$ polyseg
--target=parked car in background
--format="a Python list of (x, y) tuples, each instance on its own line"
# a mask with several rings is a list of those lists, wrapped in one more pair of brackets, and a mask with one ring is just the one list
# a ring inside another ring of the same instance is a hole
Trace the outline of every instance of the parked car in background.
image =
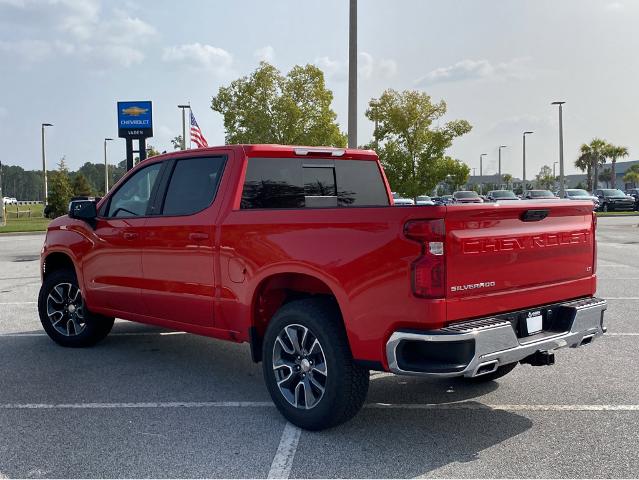
[(557, 199), (558, 197), (548, 190), (528, 190), (525, 194), (523, 198), (526, 199), (542, 200), (549, 199)]
[(15, 197), (3, 197), (3, 203), (6, 205), (15, 205), (19, 203)]
[(431, 197), (426, 195), (422, 195), (417, 197), (416, 205), (420, 205), (424, 206), (427, 205), (431, 206), (436, 204), (435, 203), (431, 198)]
[(632, 211), (635, 207), (635, 198), (629, 195), (627, 195), (622, 191), (618, 189), (599, 189), (594, 192), (599, 201), (599, 211), (607, 212), (610, 211)]
[(413, 199), (409, 199), (401, 197), (398, 193), (394, 192), (392, 192), (392, 194), (394, 205), (399, 206), (404, 206), (415, 205), (415, 203)]
[(507, 190), (492, 190), (494, 191), (489, 191), (486, 197), (488, 201), (492, 202), (505, 201), (519, 201), (520, 199), (513, 191)]
[(472, 203), (483, 203), (483, 200), (476, 191), (458, 191), (453, 193), (453, 203), (465, 203), (463, 204)]
[(566, 189), (565, 192), (564, 198), (571, 200), (591, 200), (593, 203), (593, 207), (595, 210), (599, 208), (599, 198), (582, 189)]
[(452, 203), (453, 199), (453, 195), (441, 195), (443, 196), (431, 197), (431, 199), (435, 204), (444, 205)]
[(639, 210), (639, 188), (631, 188), (626, 191), (626, 194), (633, 197), (635, 199), (634, 210), (637, 211)]

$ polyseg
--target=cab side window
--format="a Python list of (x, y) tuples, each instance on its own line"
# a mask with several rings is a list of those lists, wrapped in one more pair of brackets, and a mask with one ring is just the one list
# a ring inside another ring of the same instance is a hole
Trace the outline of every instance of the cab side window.
[(121, 217), (132, 217), (145, 216), (150, 214), (149, 210), (151, 197), (163, 163), (158, 162), (142, 169), (137, 172), (125, 182), (113, 195), (110, 200), (105, 216), (110, 218)]
[(222, 173), (225, 161), (224, 157), (203, 157), (178, 160), (175, 165), (169, 183), (162, 209), (162, 215), (169, 216), (191, 215), (205, 209), (211, 205), (215, 197)]

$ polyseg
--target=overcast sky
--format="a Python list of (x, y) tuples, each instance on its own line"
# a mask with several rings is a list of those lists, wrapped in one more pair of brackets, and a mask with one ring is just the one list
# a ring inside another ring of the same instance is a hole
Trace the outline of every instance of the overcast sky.
[[(153, 100), (155, 135), (149, 142), (161, 151), (170, 149), (170, 139), (181, 132), (181, 119), (177, 104), (190, 101), (196, 117), (211, 146), (225, 142), (221, 115), (210, 110), (210, 99), (222, 85), (253, 70), (261, 58), (269, 61), (285, 72), (296, 64), (314, 63), (324, 69), (342, 129), (346, 130), (347, 90), (348, 0), (219, 0), (215, 1), (39, 0), (0, 0), (0, 161), (30, 169), (40, 168), (40, 123), (49, 122), (47, 150), (51, 166), (64, 154), (72, 170), (87, 161), (102, 162), (102, 141), (105, 136), (117, 136), (116, 100)], [(477, 168), (480, 153), (487, 153), (484, 174), (496, 171), (497, 145), (505, 144), (503, 171), (521, 176), (522, 131), (535, 130), (528, 142), (528, 178), (558, 159), (557, 110), (549, 105), (552, 100), (566, 100), (564, 115), (567, 172), (572, 172), (578, 146), (596, 136), (630, 147), (631, 159), (639, 157), (639, 0), (359, 0), (359, 143), (368, 142), (372, 129), (364, 114), (368, 100), (388, 88), (421, 90), (448, 103), (448, 119), (462, 118), (471, 121), (474, 131), (455, 142), (450, 154)], [(118, 139), (109, 146), (113, 163), (124, 158), (124, 140)]]

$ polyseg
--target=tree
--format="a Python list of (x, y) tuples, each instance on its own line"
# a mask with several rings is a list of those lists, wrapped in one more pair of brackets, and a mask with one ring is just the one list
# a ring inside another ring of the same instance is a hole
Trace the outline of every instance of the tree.
[(598, 174), (599, 166), (604, 165), (606, 161), (606, 157), (605, 152), (608, 144), (605, 140), (598, 138), (594, 138), (589, 145), (591, 154), (590, 158), (592, 163), (593, 181), (593, 190), (596, 190), (598, 187)]
[(586, 188), (588, 191), (592, 191), (592, 166), (590, 148), (587, 144), (582, 144), (580, 148), (580, 155), (574, 164), (576, 168), (580, 169), (582, 172), (586, 172), (587, 184)]
[(94, 194), (93, 189), (89, 183), (86, 177), (81, 173), (74, 174), (72, 185), (73, 196), (91, 196)]
[(211, 108), (223, 115), (227, 143), (273, 143), (295, 145), (309, 145), (346, 146), (346, 135), (341, 132), (336, 121), (337, 115), (331, 108), (333, 93), (326, 87), (323, 72), (315, 65), (296, 66), (285, 76), (275, 67), (265, 62), (261, 62), (258, 68), (251, 74), (233, 81), (229, 86), (220, 88), (217, 95), (212, 99)]
[(614, 189), (616, 186), (616, 163), (618, 159), (623, 157), (627, 157), (629, 154), (628, 148), (623, 146), (616, 146), (608, 143), (604, 149), (604, 154), (606, 157), (611, 159), (611, 180), (610, 187)]
[(612, 173), (610, 168), (606, 168), (608, 169), (604, 169), (600, 174), (599, 172), (598, 178), (601, 182), (605, 182), (606, 184), (606, 188), (609, 188), (612, 178)]
[(538, 188), (546, 189), (550, 190), (555, 185), (556, 179), (552, 172), (552, 168), (545, 164), (540, 170), (540, 171), (536, 176), (536, 181)]
[(508, 188), (509, 190), (513, 179), (513, 176), (510, 174), (504, 174), (502, 177), (504, 182), (505, 182), (507, 190)]
[[(434, 127), (445, 114), (448, 107), (443, 100), (437, 103), (433, 103), (430, 96), (420, 91), (406, 91), (400, 92), (390, 89), (382, 93), (379, 99), (371, 99), (365, 115), (375, 124), (374, 137), (370, 146), (377, 150), (393, 190), (409, 198), (414, 198), (430, 191), (450, 174), (458, 180), (465, 174), (460, 162), (445, 156), (446, 150), (451, 146), (454, 139), (469, 132), (473, 127), (465, 120), (454, 120), (443, 125)], [(464, 184), (471, 169), (465, 166), (467, 170), (463, 181), (458, 182), (458, 185)]]
[(182, 135), (179, 135), (171, 139), (171, 143), (175, 151), (176, 150), (180, 150), (182, 147)]
[(146, 146), (146, 157), (149, 158), (153, 157), (154, 156), (160, 155), (160, 152), (154, 148), (151, 144), (150, 144)]
[(69, 178), (69, 172), (65, 162), (65, 158), (63, 156), (58, 165), (58, 170), (52, 173), (49, 189), (49, 193), (47, 205), (47, 217), (54, 218), (68, 213), (68, 205), (73, 194), (73, 190)]
[(639, 164), (635, 164), (631, 166), (626, 172), (623, 178), (624, 182), (632, 184), (635, 189), (639, 183)]

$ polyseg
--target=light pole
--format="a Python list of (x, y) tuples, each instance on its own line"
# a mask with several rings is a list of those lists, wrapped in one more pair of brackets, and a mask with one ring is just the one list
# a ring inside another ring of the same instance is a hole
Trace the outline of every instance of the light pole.
[(563, 139), (563, 105), (567, 102), (563, 101), (556, 101), (551, 104), (559, 106), (559, 157), (560, 177), (560, 181), (559, 192), (560, 198), (563, 198), (565, 193), (564, 184), (564, 162)]
[(186, 148), (186, 139), (185, 141), (186, 129), (185, 110), (190, 108), (190, 104), (186, 105), (178, 105), (178, 106), (182, 111), (182, 141), (181, 150), (185, 150)]
[(44, 198), (43, 205), (47, 205), (48, 194), (47, 171), (46, 163), (45, 146), (45, 128), (48, 127), (53, 126), (53, 124), (47, 123), (41, 123), (41, 136), (42, 158), (43, 168), (44, 190)]
[(108, 193), (109, 189), (109, 174), (107, 156), (107, 142), (113, 140), (113, 138), (105, 138), (104, 141), (104, 154), (105, 176), (105, 187), (104, 191), (105, 195)]
[(480, 155), (480, 194), (483, 194), (483, 157), (488, 155), (485, 153), (484, 153)]
[(349, 73), (348, 96), (348, 148), (357, 148), (357, 0), (350, 0), (349, 13)]
[(501, 152), (503, 148), (507, 148), (508, 147), (504, 145), (500, 145), (498, 151), (499, 149), (498, 160), (498, 171), (499, 189), (501, 189), (502, 181), (502, 167), (501, 156)]
[(535, 133), (532, 131), (527, 131), (523, 132), (523, 159), (522, 192), (522, 197), (525, 193), (526, 189), (526, 136)]
[(4, 202), (2, 192), (2, 163), (0, 160), (0, 214), (0, 226), (4, 226), (5, 224), (5, 213)]

